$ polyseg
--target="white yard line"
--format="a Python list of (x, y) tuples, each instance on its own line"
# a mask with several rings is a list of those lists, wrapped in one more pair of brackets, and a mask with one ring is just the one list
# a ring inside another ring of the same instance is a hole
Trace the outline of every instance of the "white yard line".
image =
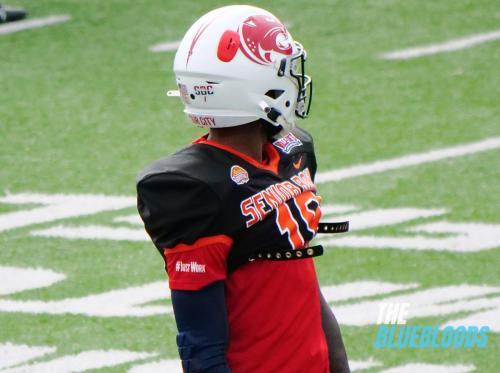
[(13, 366), (18, 364), (25, 363), (33, 359), (52, 353), (56, 351), (56, 347), (44, 346), (31, 346), (15, 344), (8, 342), (0, 344), (0, 369), (2, 369)]
[(375, 359), (370, 358), (369, 360), (360, 361), (356, 360), (349, 360), (349, 364), (351, 371), (355, 372), (356, 371), (363, 370), (371, 368), (380, 366), (381, 364), (380, 362), (373, 360)]
[[(396, 225), (418, 219), (433, 217), (445, 214), (448, 211), (444, 209), (433, 209), (411, 208), (408, 207), (404, 208), (372, 209), (339, 216), (339, 215), (334, 216), (336, 221), (350, 221), (350, 231), (354, 231), (373, 228)], [(335, 237), (334, 240), (336, 239), (343, 238), (341, 237)]]
[(48, 17), (31, 19), (9, 23), (0, 26), (0, 35), (13, 33), (29, 29), (38, 28), (56, 24), (69, 21), (72, 18), (68, 15), (53, 15)]
[(430, 372), (435, 373), (464, 373), (471, 372), (475, 370), (475, 366), (471, 365), (442, 365), (438, 364), (416, 363), (409, 364), (393, 367), (379, 372), (382, 373), (426, 373)]
[(136, 225), (143, 226), (143, 223), (138, 213), (135, 214), (123, 216), (119, 216), (113, 219), (114, 222), (123, 223), (127, 223), (132, 225)]
[(139, 360), (142, 360), (156, 356), (156, 353), (140, 352), (121, 350), (92, 350), (83, 352), (73, 355), (68, 355), (60, 357), (50, 361), (37, 363), (30, 365), (26, 365), (1, 371), (7, 373), (24, 373), (28, 372), (37, 373), (49, 372), (66, 373), (73, 373), (102, 368), (111, 367)]
[[(473, 313), (466, 316), (471, 319), (477, 314), (494, 310), (499, 314), (500, 308), (500, 287), (494, 286), (461, 284), (421, 289), (419, 288), (412, 292), (396, 295), (392, 295), (379, 299), (375, 299), (343, 305), (333, 305), (332, 309), (340, 325), (362, 327), (360, 326), (376, 325), (378, 317), (378, 309), (380, 302), (389, 303), (411, 303), (411, 310), (407, 320), (440, 316), (445, 316), (449, 318), (456, 317), (456, 313)], [(500, 320), (482, 316), (482, 319), (492, 321), (492, 324), (487, 324), (493, 332), (497, 332), (500, 328)], [(477, 325), (478, 321), (474, 321), (472, 325)], [(440, 324), (447, 324), (444, 320)]]
[(428, 151), (423, 153), (412, 154), (396, 158), (378, 161), (371, 163), (356, 165), (334, 170), (318, 173), (315, 180), (316, 184), (339, 181), (355, 177), (367, 175), (428, 163), (477, 153), (500, 148), (500, 137), (492, 137), (481, 141)]
[(496, 30), (488, 33), (477, 34), (462, 38), (450, 40), (442, 43), (438, 43), (394, 51), (385, 53), (380, 56), (382, 59), (395, 60), (401, 60), (415, 58), (439, 53), (450, 52), (472, 47), (478, 44), (500, 39), (500, 30)]
[(32, 236), (47, 237), (53, 237), (71, 239), (89, 239), (112, 240), (144, 241), (148, 242), (150, 240), (144, 228), (136, 228), (112, 227), (95, 225), (81, 226), (70, 226), (58, 225), (50, 228), (29, 232)]
[(166, 360), (161, 360), (133, 366), (128, 371), (128, 373), (182, 373), (183, 371), (182, 365), (180, 359), (164, 359)]
[(136, 198), (132, 197), (96, 195), (66, 195), (58, 194), (54, 195), (31, 193), (21, 193), (0, 196), (0, 203), (21, 204), (41, 204), (46, 206), (37, 207), (26, 210), (16, 211), (0, 214), (0, 232), (7, 230), (23, 227), (35, 224), (51, 222), (60, 219), (90, 215), (106, 211), (113, 211), (136, 206)]
[(47, 287), (65, 279), (66, 277), (64, 274), (55, 272), (49, 269), (37, 268), (28, 268), (4, 266), (0, 266), (0, 296), (7, 295), (23, 291)]
[[(170, 298), (170, 293), (166, 280), (162, 280), (137, 286), (112, 290), (100, 293), (92, 294), (86, 296), (45, 301), (43, 300), (16, 300), (8, 298), (0, 298), (0, 312), (10, 312), (17, 313), (61, 315), (66, 314), (83, 315), (91, 317), (146, 317), (157, 315), (172, 314), (172, 306), (165, 304), (165, 300)], [(155, 305), (149, 303), (162, 300), (162, 304)]]
[(352, 282), (321, 287), (321, 291), (327, 302), (332, 303), (349, 300), (356, 298), (382, 295), (398, 291), (418, 288), (419, 284), (413, 283), (402, 284), (377, 281), (355, 281), (357, 282)]
[(331, 215), (349, 213), (360, 209), (358, 206), (345, 204), (331, 205), (327, 204), (325, 205), (321, 205), (321, 207), (322, 215), (326, 216), (327, 215)]
[(181, 42), (181, 40), (177, 40), (177, 41), (166, 42), (157, 44), (150, 47), (148, 49), (152, 52), (165, 52), (176, 51), (179, 46)]

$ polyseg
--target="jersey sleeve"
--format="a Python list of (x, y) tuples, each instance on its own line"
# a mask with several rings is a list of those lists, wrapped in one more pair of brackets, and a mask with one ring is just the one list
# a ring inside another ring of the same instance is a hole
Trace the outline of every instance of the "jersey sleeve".
[(219, 218), (221, 207), (221, 202), (217, 194), (204, 183), (181, 174), (168, 173), (150, 175), (139, 181), (137, 185), (138, 201), (138, 210), (145, 225), (146, 230), (153, 242), (164, 258), (169, 279), (170, 288), (176, 290), (198, 290), (215, 281), (222, 280), (226, 277), (226, 259), (233, 242), (230, 236), (224, 233), (224, 227)]

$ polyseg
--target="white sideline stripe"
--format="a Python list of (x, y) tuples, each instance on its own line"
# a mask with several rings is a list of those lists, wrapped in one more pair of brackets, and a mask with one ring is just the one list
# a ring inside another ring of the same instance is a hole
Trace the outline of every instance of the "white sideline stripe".
[(437, 373), (466, 373), (475, 370), (475, 365), (440, 365), (434, 364), (414, 363), (412, 364), (403, 365), (387, 369), (380, 371), (380, 373), (430, 373), (428, 372)]
[(86, 194), (78, 195), (69, 195), (57, 194), (53, 195), (33, 193), (21, 193), (19, 194), (10, 194), (0, 197), (0, 203), (18, 204), (33, 203), (46, 205), (27, 210), (23, 210), (0, 214), (0, 232), (3, 231), (27, 226), (35, 224), (51, 222), (55, 220), (95, 214), (100, 212), (117, 210), (137, 205), (136, 198), (119, 196), (91, 195)]
[[(432, 223), (424, 224), (406, 229), (406, 231), (415, 232), (422, 232), (430, 234), (446, 234), (446, 237), (410, 236), (390, 236), (350, 235), (327, 239), (320, 239), (319, 242), (326, 246), (379, 249), (384, 249), (391, 248), (401, 250), (435, 250), (455, 252), (473, 252), (492, 249), (500, 246), (500, 224), (468, 223), (460, 223), (445, 221), (439, 221)], [(356, 228), (357, 219), (353, 219), (352, 227)], [(380, 221), (382, 226), (384, 221)]]
[(475, 34), (470, 36), (452, 40), (446, 42), (433, 44), (394, 51), (385, 53), (380, 56), (382, 59), (395, 60), (408, 59), (440, 53), (446, 52), (450, 52), (472, 47), (473, 46), (478, 44), (496, 40), (500, 38), (500, 30), (496, 30), (491, 32), (479, 34)]
[(59, 225), (48, 229), (36, 230), (29, 233), (33, 236), (50, 237), (73, 239), (97, 239), (118, 240), (141, 241), (150, 241), (144, 229), (119, 228), (93, 225), (71, 227), (69, 226)]
[(356, 371), (363, 370), (379, 366), (381, 365), (381, 363), (370, 358), (370, 359), (365, 361), (361, 361), (353, 360), (349, 361), (349, 365), (352, 372)]
[(142, 364), (131, 367), (128, 371), (128, 373), (183, 373), (182, 366), (180, 359), (167, 359), (158, 361), (155, 362)]
[(6, 295), (28, 290), (46, 287), (50, 286), (67, 278), (64, 274), (41, 268), (24, 268), (18, 267), (0, 266), (0, 295)]
[(50, 373), (54, 372), (61, 373), (66, 373), (83, 372), (88, 370), (114, 366), (137, 360), (141, 360), (158, 355), (154, 353), (128, 351), (124, 350), (92, 350), (73, 355), (64, 356), (50, 361), (30, 365), (26, 365), (11, 369), (3, 370), (2, 373)]
[(328, 215), (341, 214), (350, 212), (361, 209), (357, 206), (353, 205), (342, 204), (338, 204), (340, 205), (321, 205), (321, 210), (323, 215)]
[(138, 225), (143, 226), (143, 223), (139, 215), (137, 214), (132, 214), (134, 215), (120, 216), (113, 219), (114, 222), (123, 222), (128, 223), (132, 225)]
[(321, 291), (327, 301), (330, 302), (343, 301), (351, 299), (385, 294), (403, 290), (416, 288), (420, 285), (415, 283), (405, 284), (400, 284), (387, 282), (371, 281), (359, 281), (357, 282), (352, 282), (343, 284), (328, 286), (322, 286)]
[[(378, 310), (380, 302), (389, 303), (410, 303), (411, 307), (407, 319), (448, 315), (460, 312), (472, 312), (476, 313), (480, 310), (491, 310), (495, 309), (498, 315), (500, 308), (500, 287), (471, 285), (464, 284), (460, 285), (456, 285), (423, 289), (415, 292), (398, 295), (390, 296), (380, 299), (363, 301), (358, 303), (343, 305), (337, 305), (332, 308), (337, 319), (341, 325), (360, 326), (375, 325), (377, 321)], [(500, 319), (497, 317), (490, 326), (492, 330), (496, 330), (500, 328)], [(494, 294), (496, 298), (488, 298)], [(472, 324), (476, 325), (476, 321)]]
[(442, 329), (447, 326), (451, 326), (456, 327), (464, 325), (475, 325), (480, 327), (483, 326), (489, 326), (491, 331), (491, 332), (498, 333), (500, 332), (500, 326), (498, 322), (498, 317), (500, 309), (500, 300), (498, 306), (498, 307), (470, 315), (460, 319), (457, 319), (446, 322), (441, 328)]
[(351, 166), (344, 168), (318, 173), (316, 180), (316, 184), (338, 181), (360, 176), (373, 174), (391, 170), (433, 162), (451, 158), (454, 158), (500, 148), (500, 137), (492, 137), (480, 141), (456, 146), (433, 150), (427, 152), (407, 155), (401, 157), (378, 161), (370, 163)]
[(6, 24), (0, 26), (0, 35), (13, 33), (29, 29), (38, 28), (56, 24), (68, 21), (72, 18), (68, 15), (54, 15), (46, 17), (19, 21)]
[(166, 42), (153, 45), (154, 46), (149, 47), (149, 50), (156, 53), (161, 52), (165, 52), (176, 51), (179, 46), (181, 42), (181, 40), (177, 40), (177, 41)]
[[(446, 213), (448, 211), (444, 209), (432, 209), (410, 208), (395, 208), (391, 209), (378, 209), (370, 210), (343, 216), (336, 216), (335, 219), (339, 221), (349, 220), (349, 231), (360, 230), (404, 223), (412, 220), (438, 216)], [(336, 238), (330, 239), (335, 240)]]
[(167, 281), (158, 281), (136, 286), (113, 290), (102, 293), (93, 294), (77, 298), (68, 298), (60, 300), (45, 301), (39, 300), (20, 300), (0, 299), (0, 312), (18, 312), (32, 314), (51, 314), (55, 315), (70, 314), (74, 314), (98, 317), (145, 317), (154, 315), (167, 314), (172, 313), (172, 307), (168, 305), (148, 305), (148, 303), (170, 298)]
[(54, 194), (32, 193), (17, 193), (15, 194), (7, 194), (4, 196), (0, 196), (0, 202), (10, 204), (36, 204), (49, 205), (60, 204), (77, 203), (82, 205), (95, 204), (101, 205), (107, 203), (128, 206), (136, 206), (137, 202), (136, 197), (130, 196), (105, 195), (103, 194)]
[(23, 363), (25, 363), (35, 358), (37, 358), (56, 351), (56, 347), (44, 346), (32, 346), (13, 344), (8, 342), (6, 343), (0, 344), (0, 369), (2, 369)]

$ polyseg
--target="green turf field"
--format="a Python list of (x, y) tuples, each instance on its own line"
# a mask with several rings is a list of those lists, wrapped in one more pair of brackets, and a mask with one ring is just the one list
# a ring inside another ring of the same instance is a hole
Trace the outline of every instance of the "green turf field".
[[(179, 100), (166, 98), (165, 91), (176, 87), (171, 69), (175, 52), (152, 53), (149, 46), (180, 39), (191, 24), (206, 11), (232, 2), (224, 1), (13, 0), (8, 4), (26, 7), (32, 19), (61, 13), (72, 16), (69, 22), (0, 36), (0, 283), (0, 370), (7, 367), (7, 346), (54, 347), (51, 351), (17, 365), (55, 361), (74, 354), (85, 360), (106, 360), (85, 357), (85, 351), (105, 351), (114, 363), (104, 364), (97, 372), (139, 372), (140, 365), (164, 361), (163, 369), (177, 357), (174, 321), (157, 289), (168, 293), (162, 260), (150, 243), (142, 239), (140, 225), (116, 218), (134, 219), (135, 174), (152, 161), (170, 153), (204, 133), (186, 120)], [(316, 262), (321, 287), (369, 281), (371, 294), (329, 298), (338, 315), (350, 359), (359, 363), (371, 362), (365, 372), (379, 372), (396, 367), (412, 373), (414, 363), (442, 365), (453, 371), (496, 372), (500, 369), (500, 156), (498, 145), (486, 149), (411, 166), (319, 183), (325, 205), (344, 207), (346, 217), (371, 214), (372, 225), (338, 238)], [(284, 1), (250, 1), (269, 10), (289, 25), (293, 37), (303, 43), (309, 53), (308, 70), (314, 80), (314, 99), (310, 118), (300, 124), (314, 135), (320, 173), (407, 155), (490, 140), (499, 142), (500, 128), (500, 39), (459, 50), (404, 60), (379, 59), (382, 53), (500, 30), (500, 2), (493, 0), (392, 0)], [(408, 323), (416, 325), (443, 325), (459, 319), (467, 325), (489, 325), (491, 329), (486, 349), (375, 349), (376, 328), (348, 318), (365, 306), (377, 313), (368, 303), (406, 294), (416, 315)], [(120, 307), (120, 299), (132, 299), (131, 292), (113, 298), (114, 291), (139, 287), (136, 306)], [(35, 268), (54, 277), (50, 284), (36, 286)], [(394, 292), (383, 293), (381, 282), (394, 285)], [(438, 289), (433, 296), (426, 296), (425, 289)], [(12, 290), (13, 284), (26, 284), (22, 290)], [(366, 238), (362, 244), (351, 237)], [(117, 306), (106, 315), (107, 306)], [(64, 373), (64, 364), (55, 369)], [(115, 350), (122, 350), (123, 361)], [(100, 293), (102, 298), (87, 298)]]

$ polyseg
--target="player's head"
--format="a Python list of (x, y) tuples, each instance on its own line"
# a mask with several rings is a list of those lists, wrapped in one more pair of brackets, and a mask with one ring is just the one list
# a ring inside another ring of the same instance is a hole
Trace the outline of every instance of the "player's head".
[(273, 14), (254, 6), (236, 5), (219, 8), (208, 13), (195, 22), (186, 33), (175, 56), (174, 69), (180, 96), (185, 106), (185, 112), (194, 124), (207, 128), (220, 128), (237, 126), (256, 121), (261, 119), (278, 128), (288, 130), (293, 128), (297, 117), (305, 118), (308, 114), (311, 102), (312, 88), (311, 78), (304, 73), (304, 65), (307, 55), (301, 44), (293, 40), (286, 28)]

